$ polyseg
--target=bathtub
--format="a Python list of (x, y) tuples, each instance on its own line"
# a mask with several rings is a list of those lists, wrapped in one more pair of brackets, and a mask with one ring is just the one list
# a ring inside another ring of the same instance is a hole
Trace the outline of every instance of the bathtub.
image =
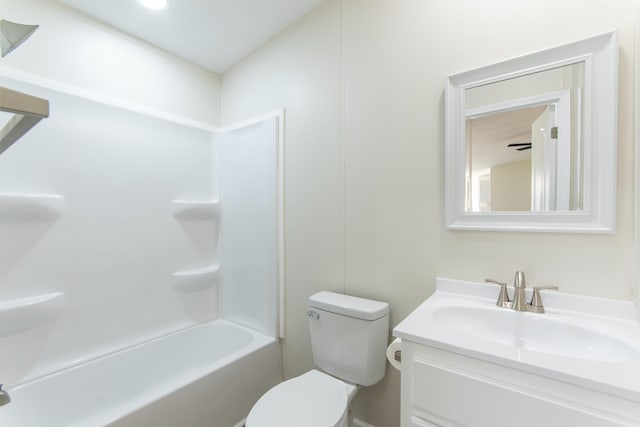
[(146, 427), (228, 427), (241, 426), (253, 404), (267, 390), (280, 382), (280, 349), (276, 339), (224, 320), (219, 320), (172, 333), (9, 389), (12, 402), (0, 408), (0, 427)]

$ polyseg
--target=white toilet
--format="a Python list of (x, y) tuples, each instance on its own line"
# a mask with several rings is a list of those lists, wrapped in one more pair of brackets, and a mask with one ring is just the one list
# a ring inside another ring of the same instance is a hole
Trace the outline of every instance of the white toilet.
[(326, 291), (314, 294), (309, 299), (309, 321), (314, 365), (318, 368), (273, 387), (258, 400), (248, 415), (245, 427), (347, 427), (349, 423), (349, 404), (361, 386), (370, 386), (381, 380), (385, 374), (389, 316), (389, 305), (385, 303)]

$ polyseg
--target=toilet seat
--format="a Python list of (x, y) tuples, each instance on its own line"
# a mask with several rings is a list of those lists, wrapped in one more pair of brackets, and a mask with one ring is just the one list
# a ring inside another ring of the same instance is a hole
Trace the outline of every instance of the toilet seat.
[(345, 424), (350, 396), (350, 391), (353, 387), (329, 375), (316, 370), (312, 370), (304, 374), (286, 381), (272, 388), (259, 399), (251, 410), (246, 422), (246, 427), (338, 427)]

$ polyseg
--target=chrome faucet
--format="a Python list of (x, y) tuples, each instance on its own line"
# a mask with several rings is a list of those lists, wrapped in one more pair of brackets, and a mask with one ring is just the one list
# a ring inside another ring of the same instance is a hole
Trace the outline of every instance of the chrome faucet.
[(0, 384), (0, 406), (3, 406), (11, 402), (11, 399), (9, 394), (4, 390), (2, 390), (2, 384)]
[(485, 279), (485, 282), (494, 283), (500, 285), (501, 287), (500, 293), (496, 305), (505, 308), (510, 308), (517, 311), (526, 311), (538, 313), (543, 313), (545, 312), (540, 293), (543, 290), (558, 290), (558, 286), (542, 286), (533, 288), (533, 294), (530, 303), (526, 303), (526, 293), (525, 295), (526, 284), (524, 272), (520, 271), (517, 271), (514, 278), (514, 294), (513, 301), (510, 301), (506, 283), (500, 282), (493, 279)]
[(525, 293), (526, 283), (523, 271), (516, 271), (514, 279), (514, 296), (511, 308), (517, 311), (527, 311), (527, 306)]

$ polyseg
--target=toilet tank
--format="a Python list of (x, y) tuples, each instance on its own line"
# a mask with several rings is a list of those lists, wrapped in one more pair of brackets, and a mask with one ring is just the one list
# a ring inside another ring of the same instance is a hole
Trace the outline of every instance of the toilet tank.
[(324, 291), (312, 295), (309, 299), (309, 309), (308, 313), (314, 365), (325, 372), (348, 382), (365, 386), (373, 385), (384, 377), (386, 365), (386, 351), (389, 329), (389, 307), (388, 303)]

